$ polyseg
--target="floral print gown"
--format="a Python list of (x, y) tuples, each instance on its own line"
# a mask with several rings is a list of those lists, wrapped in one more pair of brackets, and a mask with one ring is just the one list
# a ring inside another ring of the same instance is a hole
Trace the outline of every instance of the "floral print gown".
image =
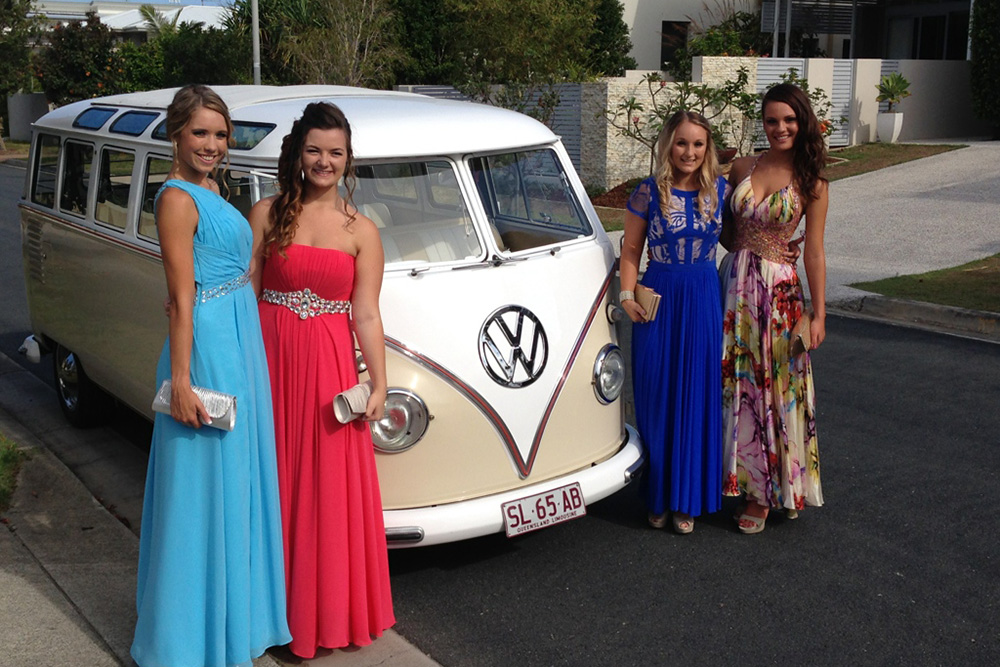
[(736, 224), (736, 250), (725, 257), (720, 268), (724, 309), (722, 370), (723, 390), (724, 495), (738, 495), (744, 491), (749, 499), (767, 507), (796, 509), (823, 504), (815, 421), (815, 396), (809, 352), (790, 356), (791, 330), (804, 311), (803, 291), (794, 263), (788, 263), (781, 254), (800, 223), (804, 204), (792, 183), (758, 204), (750, 181), (756, 162), (746, 177), (734, 188), (731, 204)]

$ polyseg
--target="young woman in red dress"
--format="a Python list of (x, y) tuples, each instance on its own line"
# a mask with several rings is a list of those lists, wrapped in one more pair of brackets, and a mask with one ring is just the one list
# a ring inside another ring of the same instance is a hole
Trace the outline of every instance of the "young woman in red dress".
[[(312, 658), (319, 649), (367, 645), (395, 622), (391, 599), (384, 523), (372, 441), (367, 421), (382, 418), (387, 389), (383, 329), (378, 304), (383, 275), (383, 252), (376, 224), (355, 209), (350, 198), (354, 182), (350, 126), (340, 109), (330, 103), (311, 103), (283, 141), (278, 168), (279, 194), (256, 203), (249, 216), (254, 233), (254, 284), (260, 296), (259, 308), (272, 388), (285, 556), (288, 620), (293, 639), (288, 648), (299, 657)], [(333, 414), (334, 395), (358, 383), (352, 330), (356, 336), (373, 385), (363, 418), (341, 425)], [(343, 179), (348, 196), (343, 197), (338, 186)]]

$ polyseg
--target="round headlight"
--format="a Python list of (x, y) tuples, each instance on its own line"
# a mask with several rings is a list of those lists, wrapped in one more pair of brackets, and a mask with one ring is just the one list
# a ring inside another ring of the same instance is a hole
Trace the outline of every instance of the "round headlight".
[(396, 388), (390, 388), (387, 393), (384, 416), (379, 420), (370, 424), (374, 445), (377, 450), (384, 453), (397, 453), (405, 451), (417, 443), (426, 431), (429, 418), (425, 403), (419, 396), (408, 390)]
[(595, 361), (593, 383), (596, 396), (602, 404), (608, 404), (620, 397), (625, 381), (625, 360), (621, 350), (617, 345), (609, 344), (602, 348)]

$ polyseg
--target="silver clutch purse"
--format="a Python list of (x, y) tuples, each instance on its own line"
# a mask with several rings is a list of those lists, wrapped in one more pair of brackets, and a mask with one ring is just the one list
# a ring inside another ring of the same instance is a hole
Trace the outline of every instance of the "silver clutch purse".
[[(192, 389), (201, 401), (210, 416), (210, 420), (205, 425), (227, 431), (232, 431), (235, 425), (237, 401), (235, 396), (214, 390), (192, 385)], [(170, 403), (171, 399), (171, 380), (164, 380), (157, 392), (152, 403), (152, 411), (171, 415)]]
[(340, 423), (345, 424), (357, 418), (365, 413), (368, 400), (371, 394), (372, 382), (368, 380), (338, 394), (334, 397), (333, 406), (335, 416)]

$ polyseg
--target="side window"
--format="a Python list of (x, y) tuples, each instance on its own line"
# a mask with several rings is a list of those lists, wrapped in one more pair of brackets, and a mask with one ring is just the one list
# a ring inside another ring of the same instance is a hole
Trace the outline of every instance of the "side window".
[(152, 157), (147, 160), (145, 181), (138, 226), (138, 235), (153, 241), (158, 241), (158, 234), (156, 229), (154, 207), (156, 194), (165, 181), (172, 165), (172, 160)]
[(33, 184), (31, 196), (31, 202), (51, 208), (55, 206), (55, 190), (60, 148), (59, 138), (52, 135), (41, 135), (37, 141), (34, 168)]
[(555, 152), (549, 149), (544, 149), (471, 158), (470, 166), (479, 196), (490, 221), (501, 238), (500, 247), (513, 252), (541, 247), (584, 237), (592, 233), (591, 225), (583, 211)]
[(387, 265), (411, 262), (435, 263), (479, 260), (484, 254), (484, 248), (474, 226), (453, 165), (444, 159), (424, 162), (407, 162), (359, 166), (356, 171), (358, 185), (352, 198), (359, 212), (372, 220), (379, 230)]
[(60, 193), (60, 210), (79, 216), (87, 216), (88, 192), (94, 151), (93, 146), (71, 141), (67, 141), (64, 146), (65, 153), (63, 163), (62, 181)]
[(104, 148), (101, 152), (101, 156), (95, 216), (96, 220), (121, 230), (126, 228), (128, 201), (135, 158), (133, 154), (116, 149)]
[(250, 172), (235, 169), (220, 169), (217, 174), (217, 179), (222, 196), (228, 200), (245, 218), (248, 214), (254, 202), (252, 194), (252, 178)]
[(407, 201), (416, 202), (418, 198), (416, 188), (415, 178), (419, 178), (419, 174), (416, 168), (422, 166), (417, 163), (396, 163), (394, 164), (378, 164), (371, 167), (375, 186), (382, 197)]

